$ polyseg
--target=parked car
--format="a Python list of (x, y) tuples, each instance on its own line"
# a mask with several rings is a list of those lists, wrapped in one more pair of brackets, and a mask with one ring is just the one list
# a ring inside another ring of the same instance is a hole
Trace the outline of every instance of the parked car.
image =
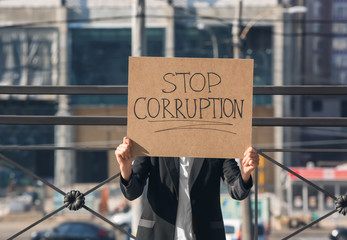
[(37, 232), (33, 232), (31, 235), (31, 240), (51, 240), (55, 239), (64, 240), (105, 240), (116, 240), (115, 236), (113, 231), (89, 222), (65, 222), (50, 230), (43, 231)]
[(337, 228), (333, 230), (332, 230), (330, 234), (330, 238), (328, 239), (333, 240), (347, 240), (347, 228)]
[(126, 206), (120, 210), (115, 211), (107, 215), (107, 219), (108, 218), (115, 224), (123, 228), (129, 229), (130, 227), (131, 229), (132, 222), (132, 218), (133, 212), (130, 206)]
[[(224, 225), (226, 236), (226, 240), (241, 240), (242, 238), (242, 223), (240, 219), (224, 219)], [(258, 240), (266, 240), (268, 239), (268, 235), (267, 234), (263, 223), (259, 222), (258, 223)]]

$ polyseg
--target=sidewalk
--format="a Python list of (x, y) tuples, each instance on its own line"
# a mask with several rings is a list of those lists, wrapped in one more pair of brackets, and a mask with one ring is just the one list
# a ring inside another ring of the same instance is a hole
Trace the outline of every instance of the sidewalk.
[[(21, 231), (40, 219), (42, 218), (42, 214), (35, 211), (29, 211), (31, 212), (16, 213), (12, 213), (7, 215), (0, 218), (0, 225), (1, 239), (7, 239), (17, 233)], [(26, 239), (26, 240), (30, 239), (31, 233), (34, 231), (38, 231), (53, 227), (57, 223), (52, 219), (48, 219), (43, 222), (39, 224), (17, 237), (16, 239), (22, 240)]]

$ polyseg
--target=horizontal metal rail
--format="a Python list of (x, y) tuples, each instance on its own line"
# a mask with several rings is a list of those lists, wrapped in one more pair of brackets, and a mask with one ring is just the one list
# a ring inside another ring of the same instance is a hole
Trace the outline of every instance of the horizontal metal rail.
[(256, 95), (343, 95), (347, 94), (347, 85), (299, 85), (301, 86), (295, 85), (289, 85), (291, 86), (285, 85), (287, 86), (254, 86), (253, 89), (253, 94)]
[[(0, 124), (5, 125), (114, 125), (127, 126), (127, 116), (117, 116), (113, 117), (107, 116), (45, 116), (11, 115), (0, 115)], [(262, 117), (254, 117), (252, 123), (253, 126), (280, 126), (287, 127), (291, 126), (293, 127), (297, 126), (326, 127), (347, 127), (347, 118), (335, 117), (331, 118), (327, 117), (292, 117), (284, 118)]]
[[(4, 94), (43, 95), (128, 95), (128, 85), (69, 85), (67, 86), (0, 86), (0, 94)], [(347, 85), (289, 85), (285, 86), (253, 86), (253, 94), (256, 95), (343, 95), (347, 94)]]
[(266, 148), (260, 150), (263, 152), (307, 152), (315, 152), (319, 153), (323, 152), (338, 153), (347, 153), (347, 149), (340, 149), (322, 148), (317, 149), (313, 148), (300, 148), (282, 149), (264, 149)]
[[(63, 150), (86, 151), (110, 151), (115, 150), (115, 146), (94, 147), (92, 146), (80, 146), (62, 147), (51, 145), (0, 145), (0, 150), (3, 151), (24, 150), (28, 150), (28, 151), (32, 150), (36, 151), (37, 150), (41, 151), (58, 150)], [(263, 148), (259, 150), (258, 151), (271, 153), (269, 152), (300, 152), (311, 153), (315, 152), (320, 153), (324, 152), (335, 153), (347, 153), (347, 149), (343, 149), (321, 148), (304, 148), (282, 149), (272, 149)]]
[(8, 150), (12, 151), (15, 150), (39, 150), (43, 151), (52, 150), (66, 150), (85, 151), (106, 151), (115, 150), (115, 147), (94, 147), (84, 146), (68, 147), (64, 147), (45, 145), (0, 145), (0, 149), (1, 151)]
[(67, 86), (0, 86), (0, 94), (16, 94), (29, 95), (33, 94), (38, 95), (128, 95), (128, 87), (125, 85), (117, 85), (119, 86), (111, 85), (103, 85), (105, 86), (95, 85), (96, 86), (88, 85), (84, 86), (78, 85), (71, 85)]
[(105, 116), (101, 117), (95, 116), (71, 116), (67, 117), (63, 116), (33, 116), (23, 115), (19, 116), (11, 115), (0, 115), (0, 124), (7, 125), (121, 125), (123, 126), (127, 125), (127, 117), (109, 117)]
[(285, 117), (281, 118), (267, 117), (254, 117), (253, 120), (252, 125), (255, 126), (272, 126), (295, 127), (301, 127), (305, 126), (310, 127), (347, 127), (347, 118), (339, 117)]

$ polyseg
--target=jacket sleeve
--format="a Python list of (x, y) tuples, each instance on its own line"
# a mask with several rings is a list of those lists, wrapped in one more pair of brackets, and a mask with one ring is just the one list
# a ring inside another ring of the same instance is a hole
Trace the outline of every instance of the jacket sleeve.
[(133, 200), (137, 198), (142, 195), (144, 187), (145, 187), (150, 170), (151, 160), (150, 162), (150, 157), (136, 157), (133, 163), (132, 168), (132, 173), (130, 178), (129, 181), (124, 180), (121, 176), (120, 185), (121, 189), (124, 196), (129, 200)]
[(223, 178), (228, 188), (228, 191), (230, 195), (233, 199), (239, 200), (243, 200), (244, 199), (248, 196), (253, 185), (252, 176), (250, 179), (246, 184), (244, 184), (242, 179), (241, 174), (239, 167), (234, 159), (226, 159), (223, 163)]

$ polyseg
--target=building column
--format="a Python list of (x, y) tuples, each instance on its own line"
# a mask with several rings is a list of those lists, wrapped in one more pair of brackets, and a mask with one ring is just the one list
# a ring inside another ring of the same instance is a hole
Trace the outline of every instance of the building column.
[(165, 32), (165, 57), (175, 57), (175, 8), (173, 4), (172, 3), (168, 3), (166, 9), (167, 22)]
[[(132, 56), (137, 57), (146, 56), (146, 39), (145, 16), (145, 0), (133, 0), (132, 4), (132, 37)], [(143, 198), (142, 196), (132, 201), (131, 204), (133, 214), (132, 221), (132, 234), (136, 236), (137, 232), (137, 228), (141, 215), (143, 207)]]
[[(273, 65), (274, 63), (273, 71), (274, 86), (283, 86), (283, 60), (284, 38), (282, 34), (273, 34)], [(278, 198), (279, 202), (283, 203), (283, 195), (282, 174), (283, 169), (275, 165), (274, 169), (275, 173), (274, 172), (275, 180), (274, 185), (275, 193)], [(274, 113), (274, 117), (279, 118), (283, 117), (283, 95), (273, 95)], [(274, 127), (274, 148), (278, 149), (282, 149), (284, 140), (283, 135), (283, 127)], [(275, 22), (273, 32), (280, 33), (284, 32), (284, 24), (282, 20)], [(275, 152), (274, 155), (275, 160), (281, 164), (283, 164), (283, 152)], [(278, 13), (278, 17), (275, 19), (283, 19), (283, 11), (281, 8)]]
[[(66, 188), (71, 187), (71, 185), (75, 183), (75, 178), (76, 172), (75, 167), (75, 155), (74, 151), (70, 150), (55, 150), (55, 170), (54, 181), (57, 186), (61, 188)], [(62, 6), (59, 10), (59, 19), (56, 19), (61, 23), (58, 25), (59, 33), (59, 72), (58, 85), (63, 86), (68, 85), (68, 31), (67, 14), (67, 10), (65, 6)], [(73, 126), (63, 125), (57, 125), (55, 128), (55, 145), (58, 147), (69, 147), (73, 144), (74, 134), (74, 130)], [(57, 116), (70, 116), (69, 99), (67, 95), (58, 95), (58, 107)]]

